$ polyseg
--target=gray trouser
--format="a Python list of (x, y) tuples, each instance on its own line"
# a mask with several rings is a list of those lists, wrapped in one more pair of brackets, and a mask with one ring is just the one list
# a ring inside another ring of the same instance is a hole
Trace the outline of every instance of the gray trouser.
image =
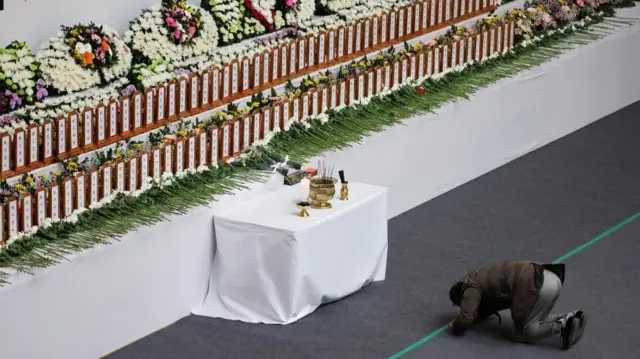
[(525, 326), (521, 340), (527, 342), (532, 342), (552, 336), (560, 334), (563, 323), (574, 313), (550, 314), (550, 313), (560, 295), (560, 291), (562, 284), (558, 276), (548, 270), (544, 270), (544, 280), (539, 295)]

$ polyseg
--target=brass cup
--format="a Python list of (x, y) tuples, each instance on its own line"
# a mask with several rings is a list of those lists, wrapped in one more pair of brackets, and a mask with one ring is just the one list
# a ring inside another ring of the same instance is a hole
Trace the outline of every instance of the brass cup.
[(313, 201), (311, 207), (315, 209), (326, 209), (333, 208), (329, 201), (334, 198), (336, 190), (335, 189), (335, 183), (337, 183), (337, 179), (315, 176), (310, 179), (310, 197)]
[(302, 217), (308, 217), (310, 216), (307, 210), (309, 208), (310, 204), (311, 203), (305, 202), (299, 202), (298, 201), (297, 206), (300, 210), (300, 211), (297, 215), (297, 216)]

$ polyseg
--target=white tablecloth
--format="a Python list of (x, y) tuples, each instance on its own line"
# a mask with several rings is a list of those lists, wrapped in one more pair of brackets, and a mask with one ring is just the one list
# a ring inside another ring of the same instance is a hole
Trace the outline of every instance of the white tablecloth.
[(255, 323), (282, 324), (292, 323), (311, 313), (320, 305), (340, 299), (359, 290), (370, 282), (384, 280), (386, 271), (387, 249), (387, 205), (386, 188), (356, 183), (349, 183), (349, 201), (332, 200), (333, 208), (326, 210), (309, 209), (310, 217), (302, 218), (297, 216), (296, 202), (301, 193), (300, 186), (285, 186), (215, 216), (216, 249), (208, 294), (203, 306), (193, 311), (194, 314)]

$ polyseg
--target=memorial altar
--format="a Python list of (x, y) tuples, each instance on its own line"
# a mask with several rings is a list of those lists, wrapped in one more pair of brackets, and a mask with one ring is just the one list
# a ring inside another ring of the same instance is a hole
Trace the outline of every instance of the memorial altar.
[(387, 260), (387, 218), (386, 189), (358, 183), (349, 183), (349, 199), (344, 201), (333, 199), (331, 209), (311, 210), (309, 217), (295, 216), (295, 204), (300, 192), (299, 186), (284, 186), (270, 194), (261, 196), (215, 215), (215, 251), (208, 294), (203, 306), (194, 310), (194, 314), (255, 323), (290, 324), (311, 313), (320, 305), (335, 301), (352, 294), (371, 282), (384, 280)]

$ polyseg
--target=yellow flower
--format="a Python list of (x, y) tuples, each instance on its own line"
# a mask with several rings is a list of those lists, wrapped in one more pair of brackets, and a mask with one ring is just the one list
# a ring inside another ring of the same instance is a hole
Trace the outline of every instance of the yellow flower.
[(254, 102), (251, 104), (251, 108), (255, 108), (259, 107), (260, 103), (258, 102)]
[(321, 81), (317, 78), (314, 78), (313, 81), (316, 85), (317, 84)]
[(199, 123), (197, 127), (201, 129), (203, 129), (205, 126), (205, 124), (203, 123)]
[(181, 137), (183, 137), (187, 135), (187, 131), (185, 130), (179, 130), (178, 132), (177, 130), (177, 135)]
[(267, 104), (268, 103), (268, 99), (262, 99), (261, 103), (262, 101), (262, 104)]
[(56, 176), (61, 176), (62, 175), (61, 171), (57, 171), (53, 174)]
[(299, 89), (298, 88), (295, 92), (295, 95), (298, 96), (301, 94), (301, 90)]
[(15, 190), (20, 192), (25, 190), (25, 186), (21, 184), (17, 184), (15, 187)]
[(314, 84), (310, 81), (308, 80), (307, 79), (304, 83), (305, 86), (310, 86)]
[(122, 157), (121, 152), (119, 151), (115, 153), (114, 153), (113, 157), (114, 159), (118, 159)]
[(46, 178), (46, 175), (42, 174), (41, 174), (37, 177), (43, 180), (47, 179)]
[(384, 58), (382, 54), (378, 54), (376, 57), (377, 60), (382, 60)]
[(28, 176), (27, 178), (26, 176), (25, 182), (29, 184), (33, 183), (34, 182), (34, 178), (30, 176)]

